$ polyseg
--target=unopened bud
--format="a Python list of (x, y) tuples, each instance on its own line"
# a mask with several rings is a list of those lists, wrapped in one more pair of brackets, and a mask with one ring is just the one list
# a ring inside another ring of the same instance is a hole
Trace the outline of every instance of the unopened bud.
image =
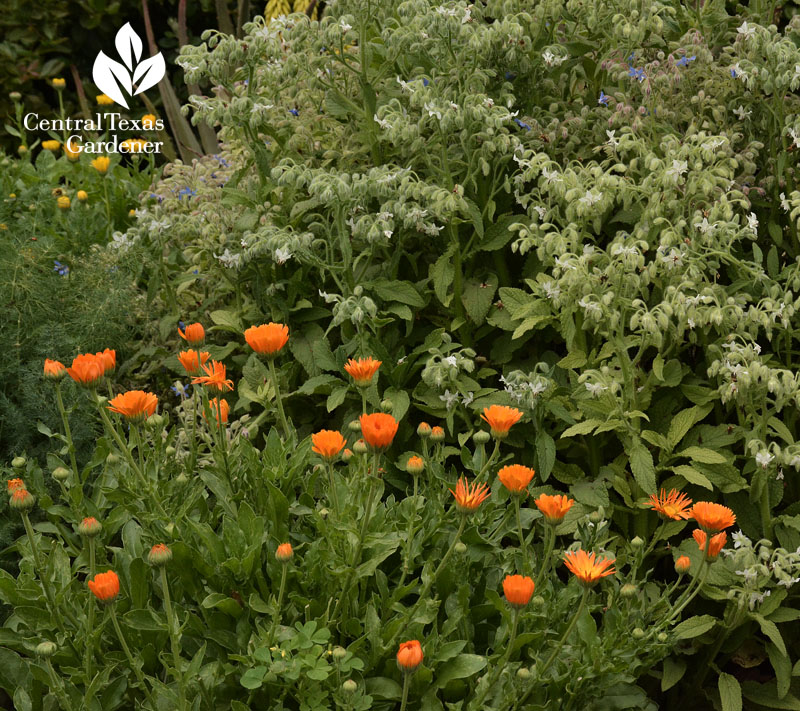
[(668, 639), (668, 634), (664, 632), (662, 632), (657, 635), (657, 640), (662, 643), (666, 642)]
[(422, 473), (424, 469), (425, 464), (422, 458), (418, 456), (413, 456), (408, 459), (407, 465), (407, 470), (410, 474), (414, 475), (418, 475)]
[(172, 558), (172, 551), (163, 543), (159, 543), (152, 547), (148, 556), (148, 562), (152, 565), (157, 567), (164, 566), (170, 562)]
[(467, 549), (467, 545), (460, 541), (454, 545), (454, 550), (456, 553), (461, 554), (466, 553), (468, 548)]
[(390, 399), (385, 399), (381, 401), (380, 407), (382, 412), (387, 413), (391, 412), (393, 408), (393, 403)]
[(18, 456), (13, 458), (11, 464), (14, 469), (21, 469), (25, 467), (26, 463), (26, 458), (22, 456)]
[(342, 459), (345, 463), (349, 462), (353, 455), (353, 451), (346, 447), (342, 453)]
[(335, 660), (342, 660), (347, 655), (347, 651), (341, 646), (335, 646), (332, 651), (332, 655)]
[(52, 477), (58, 481), (64, 481), (68, 479), (70, 475), (70, 471), (63, 467), (58, 467), (52, 471)]
[(430, 436), (432, 428), (427, 422), (421, 422), (417, 428), (417, 435), (424, 438)]
[(20, 101), (22, 97), (21, 93), (16, 91), (14, 91), (9, 93), (9, 99), (10, 99), (14, 102)]
[(637, 640), (640, 640), (644, 638), (646, 634), (644, 630), (638, 627), (632, 631), (632, 637)]
[(87, 517), (82, 520), (78, 527), (79, 533), (87, 537), (93, 537), (99, 534), (102, 530), (102, 526), (96, 518), (92, 517)]
[(620, 595), (625, 598), (630, 598), (635, 596), (637, 592), (637, 587), (633, 584), (627, 583), (621, 587), (620, 591)]
[(165, 450), (165, 454), (169, 457), (174, 456), (176, 453), (176, 448), (172, 446), (168, 446)]
[(490, 441), (490, 435), (487, 431), (479, 430), (473, 436), (473, 440), (476, 444), (480, 445), (484, 445)]
[(44, 658), (48, 658), (52, 656), (57, 650), (57, 645), (51, 641), (44, 641), (37, 645), (36, 650), (35, 649), (37, 655)]
[(152, 415), (146, 420), (146, 424), (154, 429), (163, 428), (165, 421), (164, 416), (156, 413)]
[(540, 607), (544, 606), (545, 602), (544, 598), (540, 595), (537, 595), (532, 598), (531, 603), (536, 607)]
[(293, 556), (293, 551), (292, 547), (290, 543), (283, 543), (278, 546), (275, 556), (277, 560), (283, 563), (287, 563)]
[(361, 425), (359, 420), (352, 420), (349, 424), (348, 426), (351, 432), (360, 432), (361, 430)]
[(358, 454), (364, 454), (367, 452), (367, 448), (366, 444), (363, 439), (358, 439), (353, 446), (354, 451)]
[(352, 694), (356, 692), (358, 688), (357, 684), (353, 679), (349, 679), (342, 683), (342, 691), (347, 694)]
[(10, 507), (21, 512), (25, 512), (33, 508), (35, 501), (35, 497), (30, 492), (23, 488), (18, 488), (11, 492), (9, 504)]
[(630, 541), (632, 547), (636, 548), (640, 548), (644, 545), (644, 541), (641, 537), (637, 536)]
[(107, 464), (112, 465), (119, 463), (120, 459), (120, 457), (114, 453), (109, 453), (106, 458), (106, 460)]
[(189, 480), (189, 478), (185, 472), (181, 472), (176, 478), (176, 482), (181, 485), (186, 484)]
[(599, 511), (595, 511), (588, 515), (589, 521), (595, 525), (600, 523), (603, 519), (603, 514)]
[(442, 427), (437, 426), (432, 428), (430, 437), (433, 442), (442, 442), (445, 437), (445, 433)]
[(529, 670), (525, 667), (521, 667), (521, 668), (517, 670), (516, 675), (520, 680), (526, 680), (530, 678), (531, 674)]

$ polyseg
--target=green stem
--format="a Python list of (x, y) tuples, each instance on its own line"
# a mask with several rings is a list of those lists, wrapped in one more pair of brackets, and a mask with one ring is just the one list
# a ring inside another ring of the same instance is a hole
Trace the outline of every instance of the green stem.
[(166, 568), (163, 564), (160, 568), (160, 573), (162, 588), (164, 596), (164, 604), (168, 620), (174, 669), (174, 674), (179, 686), (180, 700), (180, 707), (181, 711), (186, 710), (186, 695), (183, 675), (181, 672), (181, 658), (178, 634), (178, 627), (176, 618), (171, 603), (169, 588), (166, 572)]
[(153, 709), (157, 708), (151, 696), (150, 690), (148, 688), (141, 670), (135, 663), (118, 621), (115, 610), (114, 603), (111, 603), (108, 607), (114, 628), (129, 664), (134, 672), (148, 699)]
[(289, 435), (289, 429), (283, 407), (280, 393), (278, 385), (278, 379), (273, 359), (269, 359), (268, 361), (270, 373), (276, 398), (276, 406), (278, 411), (279, 417), (284, 433), (285, 438), (288, 439)]
[(411, 674), (405, 672), (404, 677), (403, 688), (401, 704), (400, 711), (405, 711), (407, 704), (410, 680)]
[[(89, 596), (88, 600), (87, 623), (87, 635), (85, 661), (86, 678), (89, 683), (93, 679), (92, 667), (92, 662), (94, 647), (93, 635), (94, 625), (95, 605), (93, 596)], [(89, 561), (89, 579), (93, 580), (95, 576), (95, 560), (94, 537), (88, 537)]]
[(514, 501), (520, 549), (523, 557), (523, 570), (527, 576), (530, 572), (530, 562), (527, 553), (527, 548), (524, 536), (521, 522), (520, 505), (520, 497), (515, 494)]
[(273, 641), (273, 637), (281, 616), (281, 609), (282, 607), (288, 570), (288, 562), (282, 563), (282, 573), (278, 599), (276, 608), (268, 637), (271, 644)]
[(80, 483), (80, 479), (75, 454), (75, 449), (72, 437), (67, 414), (64, 405), (61, 390), (61, 384), (60, 381), (56, 383), (56, 396), (57, 404), (63, 423), (68, 446), (69, 455), (72, 469), (76, 477), (76, 481)]
[(401, 588), (408, 573), (410, 568), (410, 562), (411, 548), (415, 531), (418, 488), (418, 475), (413, 475), (414, 484), (413, 503), (412, 511), (409, 520), (405, 551), (403, 571), (397, 588)]
[(198, 407), (197, 400), (197, 388), (192, 385), (192, 426), (191, 449), (191, 463), (189, 471), (194, 471), (197, 455), (197, 411)]
[(555, 541), (555, 524), (546, 524), (545, 541), (545, 545), (540, 569), (535, 580), (534, 590), (538, 589), (546, 574), (549, 568)]
[(476, 482), (480, 483), (484, 474), (489, 468), (491, 464), (499, 453), (500, 445), (500, 440), (496, 438), (495, 442), (495, 446), (490, 456), (483, 465), (478, 474), (475, 480)]
[(760, 499), (760, 511), (762, 520), (763, 532), (764, 538), (772, 540), (772, 521), (769, 497), (769, 480), (765, 473), (765, 478), (762, 495)]
[(335, 474), (332, 460), (327, 460), (329, 476), (329, 482), (331, 493), (331, 498), (337, 520), (339, 518), (340, 510), (338, 498), (338, 494), (336, 489)]
[(45, 661), (51, 681), (51, 685), (64, 711), (71, 711), (73, 707), (68, 696), (65, 693), (62, 682), (57, 675), (52, 665), (51, 661), (48, 657)]
[(110, 204), (108, 189), (108, 183), (107, 176), (103, 176), (102, 178), (104, 193), (104, 199), (105, 209), (107, 224), (107, 231), (109, 235), (113, 232), (113, 227), (111, 219)]
[(509, 660), (517, 634), (520, 608), (514, 607), (512, 630), (508, 641), (506, 650), (500, 662), (496, 665), (491, 677), (480, 696), (474, 705), (476, 709), (482, 709), (482, 703), (499, 677)]
[(711, 565), (708, 556), (711, 540), (711, 535), (706, 533), (706, 543), (703, 552), (703, 570), (691, 583), (699, 583), (693, 587), (694, 589), (689, 596), (692, 585), (688, 586), (681, 597), (677, 600), (671, 612), (666, 620), (665, 624), (669, 624), (686, 606), (696, 595), (700, 590), (704, 583)]

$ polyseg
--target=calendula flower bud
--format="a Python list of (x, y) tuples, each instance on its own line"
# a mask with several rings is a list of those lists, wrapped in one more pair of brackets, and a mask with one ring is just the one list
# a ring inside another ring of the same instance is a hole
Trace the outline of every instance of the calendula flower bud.
[(644, 541), (641, 537), (637, 536), (630, 541), (632, 547), (636, 549), (640, 548), (644, 545)]
[(343, 659), (347, 655), (347, 651), (341, 646), (337, 646), (333, 648), (332, 653), (333, 658), (338, 661)]
[(535, 607), (543, 607), (545, 603), (543, 596), (539, 595), (532, 597), (531, 604)]
[(82, 520), (78, 527), (78, 532), (82, 535), (88, 537), (93, 537), (99, 534), (102, 530), (102, 526), (96, 518), (92, 517), (87, 517)]
[(293, 556), (293, 551), (292, 547), (290, 543), (283, 543), (278, 546), (275, 556), (277, 560), (283, 563), (288, 563)]
[(79, 202), (84, 203), (88, 200), (88, 194), (87, 192), (83, 190), (79, 190), (76, 196)]
[(17, 150), (18, 154), (18, 155), (23, 156), (27, 154), (28, 150), (27, 146), (23, 145), (20, 145)]
[(176, 482), (181, 485), (188, 483), (189, 479), (185, 472), (181, 472), (176, 478)]
[(390, 413), (393, 408), (393, 403), (390, 399), (385, 399), (381, 401), (380, 407), (382, 412), (386, 413)]
[(342, 683), (342, 691), (347, 694), (352, 694), (356, 692), (358, 687), (357, 683), (351, 679), (349, 679)]
[(31, 509), (35, 503), (35, 497), (23, 488), (17, 488), (11, 492), (9, 504), (10, 507), (21, 512), (25, 512)]
[(413, 475), (417, 475), (421, 474), (424, 470), (424, 462), (422, 458), (418, 456), (413, 456), (408, 459), (407, 465), (407, 471)]
[(664, 632), (662, 632), (657, 635), (657, 640), (662, 643), (666, 642), (668, 639), (668, 634)]
[(478, 445), (484, 445), (489, 442), (490, 438), (490, 434), (483, 430), (478, 430), (473, 436), (473, 441)]
[(172, 446), (168, 446), (165, 450), (165, 454), (169, 457), (171, 457), (175, 455), (177, 450), (176, 449), (176, 448)]
[(64, 481), (68, 479), (70, 475), (70, 471), (63, 467), (58, 467), (52, 471), (52, 477), (58, 481)]
[(154, 414), (147, 418), (146, 424), (154, 429), (164, 428), (163, 427), (165, 423), (165, 419), (163, 415), (159, 414)]
[(345, 463), (349, 462), (353, 455), (353, 451), (349, 448), (345, 448), (342, 453), (342, 459)]
[(460, 541), (454, 545), (454, 550), (456, 553), (461, 554), (466, 553), (468, 549), (466, 545), (462, 542)]
[(349, 424), (348, 426), (350, 431), (353, 432), (360, 432), (361, 430), (361, 425), (359, 420), (352, 420)]
[(163, 543), (159, 543), (152, 547), (148, 555), (148, 562), (152, 565), (156, 567), (167, 565), (172, 560), (172, 551)]
[(432, 442), (442, 442), (445, 437), (445, 433), (442, 427), (437, 426), (432, 428), (430, 437)]
[(431, 435), (432, 427), (427, 423), (422, 421), (417, 428), (417, 432), (418, 436), (425, 438)]
[(26, 463), (26, 458), (22, 456), (18, 456), (13, 458), (11, 464), (14, 469), (21, 469), (25, 467)]
[(640, 640), (644, 638), (646, 634), (644, 630), (638, 627), (632, 631), (632, 637), (637, 640)]
[(637, 592), (637, 587), (631, 583), (627, 583), (621, 587), (620, 591), (620, 595), (625, 598), (630, 598), (635, 596)]
[(355, 453), (359, 454), (363, 454), (367, 452), (367, 446), (363, 439), (358, 439), (353, 446)]
[(13, 102), (17, 102), (21, 100), (22, 96), (20, 92), (14, 91), (8, 94), (9, 99)]
[(674, 565), (676, 572), (681, 574), (686, 573), (690, 569), (691, 565), (691, 561), (689, 557), (685, 555), (682, 555), (676, 560)]
[(517, 670), (516, 675), (518, 679), (522, 680), (526, 680), (530, 678), (531, 674), (529, 670), (525, 667), (521, 667), (521, 668)]
[(600, 523), (603, 519), (603, 514), (599, 510), (591, 513), (588, 516), (589, 521), (595, 525)]
[(44, 658), (48, 658), (54, 655), (57, 650), (57, 646), (54, 642), (50, 641), (44, 641), (37, 645), (36, 650), (35, 649), (37, 656)]

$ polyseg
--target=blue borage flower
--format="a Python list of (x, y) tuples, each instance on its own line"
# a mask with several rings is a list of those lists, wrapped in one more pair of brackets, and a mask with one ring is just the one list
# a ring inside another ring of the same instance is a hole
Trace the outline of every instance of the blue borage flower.
[(176, 381), (175, 385), (171, 386), (171, 390), (175, 393), (176, 396), (183, 398), (187, 397), (186, 388), (180, 381)]
[(178, 192), (178, 199), (181, 200), (184, 195), (190, 198), (197, 195), (197, 191), (189, 187), (185, 187)]
[(510, 71), (506, 71), (505, 74), (505, 79), (509, 81), (513, 81), (516, 77), (516, 73)]
[(640, 82), (644, 81), (645, 77), (644, 69), (641, 68), (637, 69), (633, 67), (629, 67), (629, 76), (634, 79), (638, 79)]
[(529, 131), (530, 129), (531, 131), (531, 126), (529, 125), (517, 118), (513, 118), (514, 121), (519, 127)]
[(694, 56), (688, 57), (684, 56), (676, 62), (677, 66), (688, 66), (689, 63), (696, 60), (696, 56)]
[(299, 112), (296, 108), (293, 108), (289, 109), (289, 111), (293, 116), (297, 117), (299, 116)]
[(601, 92), (600, 96), (598, 100), (598, 104), (601, 104), (607, 106), (608, 104), (609, 97), (601, 90)]
[(425, 86), (426, 88), (429, 84), (430, 83), (428, 79), (423, 77), (422, 80), (424, 88)]
[(54, 270), (61, 276), (66, 276), (69, 272), (69, 267), (59, 262), (58, 260), (54, 260)]

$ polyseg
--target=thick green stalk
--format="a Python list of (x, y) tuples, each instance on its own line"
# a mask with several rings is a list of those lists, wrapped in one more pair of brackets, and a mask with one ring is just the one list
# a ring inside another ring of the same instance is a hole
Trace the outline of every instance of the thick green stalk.
[(404, 677), (402, 696), (400, 711), (406, 711), (408, 696), (409, 689), (410, 679), (411, 674), (405, 672)]
[(149, 689), (146, 684), (144, 677), (140, 668), (136, 665), (120, 626), (115, 611), (114, 603), (108, 606), (113, 625), (121, 645), (130, 665), (145, 693), (153, 709), (157, 708), (153, 700)]
[(514, 497), (514, 502), (520, 549), (523, 557), (523, 569), (525, 574), (529, 576), (530, 570), (530, 561), (527, 552), (527, 547), (523, 532), (521, 521), (520, 504), (520, 497), (516, 495)]
[(501, 660), (496, 666), (489, 681), (478, 699), (474, 705), (476, 709), (481, 709), (481, 705), (484, 700), (497, 680), (500, 674), (507, 664), (513, 650), (513, 646), (517, 635), (520, 608), (514, 607), (512, 630), (508, 641), (506, 650)]
[(186, 697), (184, 679), (181, 669), (181, 660), (180, 647), (178, 637), (178, 627), (176, 618), (171, 603), (169, 588), (166, 572), (166, 566), (162, 565), (160, 568), (160, 573), (162, 588), (164, 596), (164, 604), (168, 619), (169, 631), (173, 658), (174, 674), (179, 686), (180, 709), (183, 711), (186, 709)]
[(67, 414), (65, 409), (61, 392), (61, 384), (59, 380), (55, 386), (57, 404), (63, 423), (68, 446), (68, 450), (72, 469), (76, 477), (76, 481), (80, 483), (80, 479), (75, 454), (75, 449), (72, 437)]
[(58, 698), (61, 706), (64, 711), (72, 711), (73, 707), (69, 698), (64, 690), (62, 681), (57, 675), (52, 665), (51, 661), (48, 657), (45, 661), (51, 681), (51, 687)]
[(496, 438), (495, 442), (495, 446), (489, 458), (485, 462), (481, 468), (475, 480), (476, 482), (480, 483), (484, 474), (489, 468), (491, 464), (499, 453), (500, 445), (500, 440)]
[(21, 515), (33, 554), (35, 566), (49, 605), (52, 616), (58, 626), (60, 632), (66, 636), (66, 632), (58, 610), (56, 606), (54, 595), (41, 560), (30, 520), (26, 511), (22, 511)]
[(550, 562), (555, 541), (555, 524), (546, 523), (545, 539), (545, 545), (543, 555), (539, 572), (536, 577), (534, 589), (538, 589), (550, 567)]
[[(91, 595), (88, 599), (87, 622), (87, 635), (85, 661), (86, 678), (90, 681), (93, 677), (92, 667), (92, 663), (94, 647), (93, 638), (95, 607), (94, 599)], [(93, 580), (95, 576), (95, 560), (94, 537), (88, 537), (89, 561), (89, 579)]]
[(329, 476), (329, 482), (331, 493), (331, 499), (334, 509), (337, 520), (339, 518), (340, 510), (338, 498), (338, 494), (336, 489), (335, 474), (332, 460), (327, 460)]
[(273, 641), (273, 637), (281, 616), (281, 611), (285, 589), (288, 570), (288, 561), (281, 564), (283, 566), (278, 599), (276, 608), (268, 637), (271, 644)]
[(279, 388), (277, 374), (274, 363), (274, 361), (271, 357), (268, 361), (270, 373), (275, 393), (276, 405), (284, 435), (287, 440), (289, 437), (289, 428), (283, 407)]

